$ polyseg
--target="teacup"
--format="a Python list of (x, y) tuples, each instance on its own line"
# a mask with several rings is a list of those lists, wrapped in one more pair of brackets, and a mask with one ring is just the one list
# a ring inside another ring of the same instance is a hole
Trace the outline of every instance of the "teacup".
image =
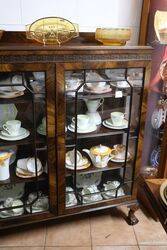
[(110, 114), (112, 123), (114, 126), (121, 126), (123, 123), (124, 117), (125, 119), (125, 114), (121, 112), (113, 112)]
[(94, 82), (92, 83), (86, 83), (87, 87), (91, 89), (104, 89), (106, 85), (106, 82)]
[(130, 86), (127, 81), (117, 81), (117, 87), (120, 88), (130, 87)]
[[(78, 115), (77, 116), (77, 127), (81, 129), (84, 129), (88, 127), (89, 125), (90, 119), (88, 115), (80, 114)], [(75, 117), (73, 117), (72, 120), (73, 123), (75, 123)]]
[(126, 146), (122, 144), (117, 144), (112, 147), (114, 148), (116, 153), (115, 154), (116, 158), (121, 159), (125, 159), (125, 156)]
[(76, 78), (68, 78), (70, 79), (66, 80), (66, 86), (67, 90), (73, 90), (77, 89), (80, 85), (81, 84), (81, 80)]
[(17, 120), (11, 120), (7, 121), (4, 125), (3, 123), (3, 129), (9, 133), (7, 134), (10, 134), (12, 136), (17, 136), (19, 133), (21, 126), (21, 121)]

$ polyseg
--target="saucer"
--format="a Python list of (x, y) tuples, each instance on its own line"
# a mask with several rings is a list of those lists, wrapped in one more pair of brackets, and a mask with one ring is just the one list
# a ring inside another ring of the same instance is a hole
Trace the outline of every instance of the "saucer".
[(16, 136), (12, 136), (8, 134), (8, 133), (3, 130), (4, 131), (0, 131), (0, 139), (7, 140), (7, 141), (11, 141), (20, 140), (25, 138), (29, 136), (30, 134), (30, 133), (27, 129), (23, 128), (20, 128), (20, 132), (21, 132), (20, 134)]
[(42, 135), (46, 136), (46, 129), (45, 131), (42, 125), (43, 124), (40, 124), (37, 129), (37, 132)]
[(14, 98), (24, 95), (24, 92), (23, 91), (17, 92), (19, 91), (15, 92), (10, 92), (6, 93), (8, 92), (4, 93), (0, 92), (0, 98), (5, 98), (3, 99), (8, 98), (12, 98), (10, 99)]
[(122, 125), (116, 126), (113, 124), (112, 123), (110, 118), (105, 120), (101, 123), (106, 127), (112, 129), (124, 129), (128, 128), (128, 122), (125, 118), (123, 121)]
[[(77, 133), (82, 133), (80, 134), (85, 133), (89, 133), (93, 132), (97, 129), (96, 125), (92, 124), (94, 125), (91, 125), (87, 128), (83, 130), (84, 129), (81, 129), (77, 128)], [(71, 123), (69, 126), (68, 124), (68, 130), (72, 132), (75, 132), (75, 129)]]
[[(123, 159), (117, 158), (115, 154), (114, 156), (116, 157), (114, 158), (109, 159), (113, 162), (120, 163), (124, 163), (125, 162), (125, 158)], [(131, 160), (131, 156), (129, 152), (128, 151), (127, 157), (127, 161), (130, 161)], [(111, 155), (112, 157), (112, 154)]]

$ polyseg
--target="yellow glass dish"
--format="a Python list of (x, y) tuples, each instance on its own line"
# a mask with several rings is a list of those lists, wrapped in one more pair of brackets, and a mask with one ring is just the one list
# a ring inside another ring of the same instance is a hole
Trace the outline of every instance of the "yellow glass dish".
[(128, 40), (130, 40), (131, 35), (131, 31), (130, 29), (118, 28), (97, 28), (96, 31), (95, 35), (95, 39), (103, 43), (103, 45), (107, 45), (118, 46), (125, 45)]
[(79, 36), (79, 29), (77, 24), (73, 24), (73, 23), (63, 18), (57, 17), (48, 17), (46, 18), (42, 18), (37, 20), (31, 24), (30, 25), (26, 25), (26, 35), (28, 39), (33, 39), (37, 41), (38, 42), (45, 44), (57, 44), (59, 45), (68, 41), (75, 37)]

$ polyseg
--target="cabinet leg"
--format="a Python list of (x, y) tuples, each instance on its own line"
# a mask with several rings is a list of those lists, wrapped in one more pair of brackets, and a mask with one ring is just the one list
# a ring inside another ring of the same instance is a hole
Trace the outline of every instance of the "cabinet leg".
[(130, 225), (136, 225), (139, 221), (137, 218), (134, 213), (138, 210), (139, 206), (138, 208), (138, 205), (132, 205), (134, 206), (130, 206), (130, 208), (127, 218), (127, 223)]

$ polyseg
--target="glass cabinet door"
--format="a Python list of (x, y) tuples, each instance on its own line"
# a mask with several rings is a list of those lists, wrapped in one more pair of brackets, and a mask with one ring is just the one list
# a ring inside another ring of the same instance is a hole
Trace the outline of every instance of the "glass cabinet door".
[(105, 68), (107, 69), (87, 70), (89, 69), (75, 70), (65, 70), (64, 74), (65, 80), (65, 100), (66, 104), (65, 123), (65, 172), (65, 206), (66, 212), (71, 209), (77, 208), (78, 209), (89, 205), (106, 203), (118, 199), (131, 197), (134, 178), (136, 156), (140, 117), (141, 102), (143, 90), (144, 76), (144, 68), (114, 68)]
[(5, 72), (6, 71), (0, 72), (0, 221), (5, 219), (32, 215), (33, 214), (45, 213), (52, 208), (50, 193), (50, 178), (48, 175), (48, 171), (52, 172), (54, 161), (54, 144), (52, 144), (54, 140), (54, 128), (51, 128), (50, 121), (47, 111), (51, 106), (52, 100), (50, 100), (50, 106), (48, 105), (46, 97), (47, 87), (47, 70), (28, 70), (29, 66), (27, 64), (26, 70)]

